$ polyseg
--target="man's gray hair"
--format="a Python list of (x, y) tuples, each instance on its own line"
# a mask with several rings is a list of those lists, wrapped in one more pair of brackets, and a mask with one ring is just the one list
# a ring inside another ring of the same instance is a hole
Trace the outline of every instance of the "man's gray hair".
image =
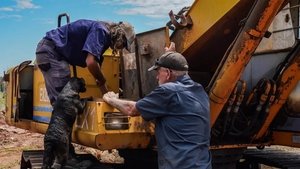
[(174, 70), (170, 69), (172, 70), (171, 73), (173, 76), (178, 77), (188, 74), (188, 71), (184, 71)]

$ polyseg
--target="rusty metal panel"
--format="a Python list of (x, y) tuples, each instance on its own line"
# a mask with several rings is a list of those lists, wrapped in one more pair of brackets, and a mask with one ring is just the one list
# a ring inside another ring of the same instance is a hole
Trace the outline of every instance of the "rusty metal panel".
[[(181, 40), (178, 45), (178, 51), (183, 52), (188, 49), (191, 45), (195, 44), (195, 42), (217, 23), (227, 13), (235, 6), (241, 1), (237, 0), (213, 0), (215, 1), (207, 0), (196, 0), (191, 7), (187, 14), (187, 15), (191, 17), (193, 24), (193, 26), (189, 29), (187, 29), (183, 32), (176, 32), (179, 30), (176, 30), (174, 34), (175, 38), (180, 38)], [(224, 32), (227, 30), (217, 30), (220, 31)]]
[(127, 53), (123, 52), (123, 57), (121, 57), (122, 68), (121, 66), (122, 74), (122, 87), (123, 93), (122, 97), (131, 100), (137, 100), (139, 97), (139, 92), (137, 70), (135, 53)]
[(148, 73), (147, 69), (152, 66), (157, 58), (161, 56), (164, 52), (164, 47), (168, 45), (169, 43), (169, 38), (168, 29), (165, 27), (147, 32), (141, 33), (142, 34), (137, 34), (136, 39), (136, 55), (137, 63), (138, 79), (139, 85), (140, 97), (144, 97), (145, 95), (149, 93), (157, 86), (156, 73), (155, 71), (149, 72)]
[(212, 0), (196, 0), (186, 15), (191, 17), (193, 24), (191, 27), (186, 27), (182, 29), (176, 29), (172, 34), (171, 39), (176, 45), (176, 50), (185, 56), (189, 64), (189, 71), (209, 72), (211, 73), (215, 72), (226, 51), (227, 51), (230, 45), (234, 40), (242, 26), (244, 20), (247, 16), (255, 0)]
[(270, 51), (287, 49), (293, 47), (296, 41), (295, 39), (295, 35), (294, 31), (297, 28), (293, 28), (293, 22), (296, 21), (291, 19), (292, 15), (291, 15), (290, 4), (287, 4), (284, 8), (284, 9), (279, 12), (274, 19), (269, 28), (268, 31), (272, 33), (272, 35), (268, 38), (263, 38), (260, 44), (256, 50), (255, 53), (267, 52)]
[(227, 58), (219, 72), (209, 93), (211, 106), (211, 125), (213, 125), (220, 113), (223, 108), (241, 75), (244, 70), (245, 66), (249, 62), (252, 55), (263, 37), (269, 26), (280, 9), (285, 2), (285, 0), (261, 0), (256, 3), (247, 20), (244, 27), (241, 31), (230, 51)]

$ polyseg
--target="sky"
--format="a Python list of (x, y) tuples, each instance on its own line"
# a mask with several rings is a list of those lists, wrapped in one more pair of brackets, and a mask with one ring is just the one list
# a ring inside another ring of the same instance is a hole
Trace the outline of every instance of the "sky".
[[(134, 27), (136, 33), (139, 33), (162, 27), (169, 21), (168, 13), (171, 9), (176, 13), (182, 8), (186, 6), (191, 6), (194, 0), (0, 0), (0, 76), (3, 76), (3, 72), (9, 68), (17, 65), (26, 60), (30, 60), (34, 61), (35, 57), (35, 51), (37, 43), (44, 37), (46, 32), (57, 27), (57, 16), (62, 13), (67, 13), (70, 17), (71, 22), (80, 19), (86, 19), (107, 21), (111, 21), (115, 22), (124, 21), (131, 23)], [(63, 17), (62, 25), (66, 23)]]

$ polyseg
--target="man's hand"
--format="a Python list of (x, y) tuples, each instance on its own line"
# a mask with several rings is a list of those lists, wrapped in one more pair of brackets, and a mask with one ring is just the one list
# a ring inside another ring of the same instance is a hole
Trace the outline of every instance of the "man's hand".
[(176, 52), (175, 43), (173, 42), (171, 42), (169, 47), (165, 47), (165, 52)]
[(113, 92), (107, 92), (107, 93), (103, 95), (103, 100), (112, 106), (116, 108), (122, 113), (126, 115), (133, 116), (135, 116), (140, 115), (140, 114), (135, 107), (136, 102), (132, 101), (123, 100), (119, 99), (119, 95)]
[(118, 99), (119, 97), (119, 95), (118, 94), (111, 91), (109, 92), (107, 92), (107, 93), (103, 95), (103, 100), (109, 103), (110, 100), (114, 98)]

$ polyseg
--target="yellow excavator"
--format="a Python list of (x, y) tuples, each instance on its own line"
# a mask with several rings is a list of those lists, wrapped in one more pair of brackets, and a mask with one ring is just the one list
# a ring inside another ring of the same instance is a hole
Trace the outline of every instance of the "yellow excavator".
[[(164, 46), (168, 46), (171, 40), (176, 44), (176, 50), (185, 56), (189, 64), (189, 74), (193, 80), (198, 82), (204, 86), (210, 98), (211, 120), (211, 149), (213, 157), (213, 169), (233, 169), (237, 168), (247, 169), (258, 168), (261, 163), (279, 168), (300, 168), (300, 159), (299, 155), (284, 153), (278, 150), (271, 149), (272, 145), (281, 145), (293, 147), (300, 147), (300, 73), (299, 12), (300, 2), (295, 0), (196, 0), (190, 7), (185, 7), (176, 14), (169, 12), (170, 21), (163, 27), (137, 34), (133, 48), (135, 53), (123, 53), (114, 56), (110, 50), (106, 51), (102, 69), (106, 77), (109, 90), (119, 93), (122, 98), (136, 100), (142, 98), (157, 86), (155, 74), (146, 71), (160, 55), (164, 53)], [(80, 96), (99, 98), (88, 102), (85, 112), (78, 116), (73, 128), (73, 142), (101, 150), (118, 149), (128, 168), (157, 168), (156, 161), (154, 130), (155, 124), (145, 121), (140, 117), (130, 117), (122, 115), (114, 108), (105, 103), (93, 77), (86, 69), (75, 67), (76, 74), (87, 81), (87, 92)], [(50, 119), (52, 110), (41, 73), (34, 63), (26, 61), (6, 71), (4, 77), (6, 88), (6, 122), (10, 125), (41, 133), (45, 133)], [(36, 166), (31, 158), (34, 152), (23, 152), (23, 165)]]

